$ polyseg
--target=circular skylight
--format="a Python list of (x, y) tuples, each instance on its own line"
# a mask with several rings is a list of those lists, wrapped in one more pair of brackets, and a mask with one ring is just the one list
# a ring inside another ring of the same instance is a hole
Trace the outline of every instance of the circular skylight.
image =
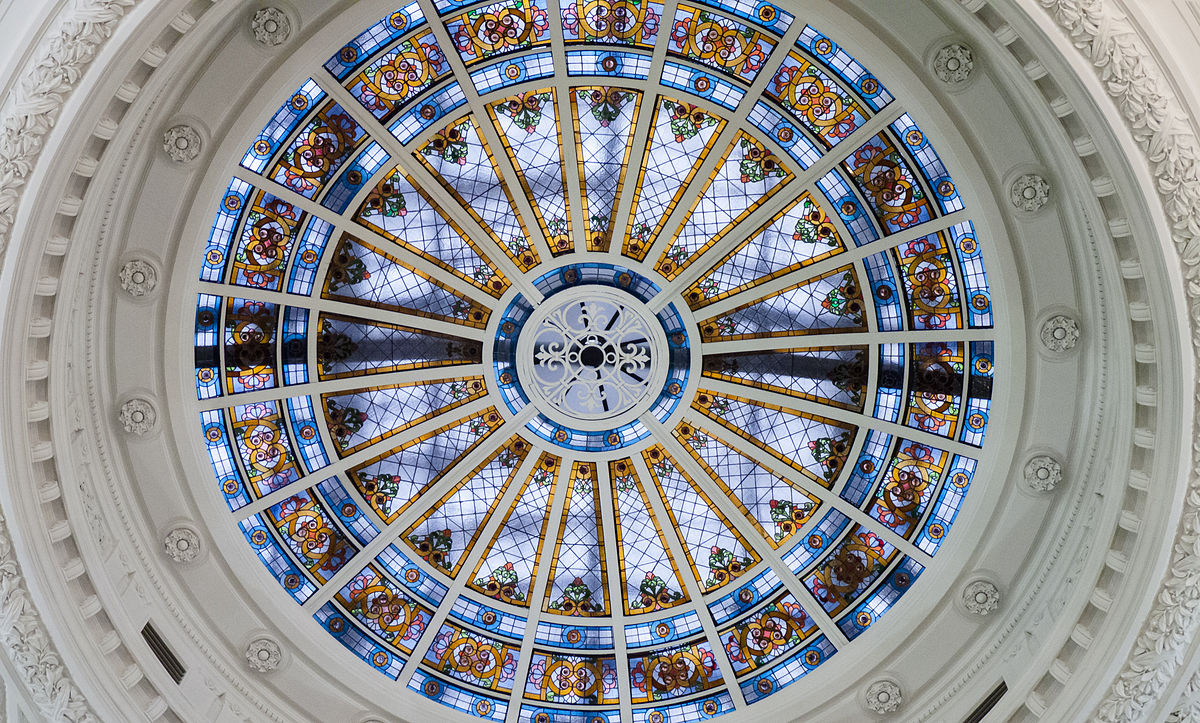
[(775, 5), (728, 0), (673, 6), (603, 0), (549, 11), (543, 0), (468, 6), (437, 0), (406, 5), (344, 44), (297, 89), (273, 98), (223, 194), (198, 265), (194, 361), (197, 433), (230, 517), (264, 567), (256, 576), (293, 601), (371, 676), (475, 717), (526, 721), (694, 721), (753, 706), (869, 637), (936, 559), (973, 482), (991, 408), (994, 348), (984, 248), (953, 179), (913, 114), (839, 44)]

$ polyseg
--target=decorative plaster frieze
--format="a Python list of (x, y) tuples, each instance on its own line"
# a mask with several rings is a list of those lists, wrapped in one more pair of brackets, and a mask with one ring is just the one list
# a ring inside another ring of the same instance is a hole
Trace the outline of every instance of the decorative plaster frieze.
[(102, 46), (112, 34), (120, 21), (137, 0), (76, 0), (59, 14), (36, 52), (29, 58), (0, 110), (0, 255), (5, 252), (25, 184), (35, 168), (44, 148), (46, 137), (55, 125), (62, 107), (73, 91)]
[[(1195, 326), (1200, 310), (1200, 141), (1156, 56), (1129, 18), (1110, 0), (1038, 0), (1098, 73), (1102, 84), (1124, 118), (1136, 143), (1147, 156), (1185, 270), (1187, 294), (1191, 311), (1193, 351), (1200, 353), (1200, 334)], [(1096, 719), (1113, 723), (1144, 720), (1173, 682), (1200, 628), (1200, 525), (1200, 447), (1193, 445), (1192, 467), (1181, 522), (1173, 548), (1170, 564), (1142, 629), (1125, 664), (1096, 712)], [(1194, 411), (1200, 400), (1199, 393), (1193, 399)]]

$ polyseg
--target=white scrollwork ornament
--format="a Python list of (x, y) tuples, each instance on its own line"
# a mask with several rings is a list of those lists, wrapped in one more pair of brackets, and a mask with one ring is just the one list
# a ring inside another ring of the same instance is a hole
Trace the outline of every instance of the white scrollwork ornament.
[(864, 693), (864, 704), (871, 710), (880, 715), (884, 715), (896, 712), (900, 707), (903, 701), (901, 690), (897, 684), (889, 680), (880, 680), (871, 684)]

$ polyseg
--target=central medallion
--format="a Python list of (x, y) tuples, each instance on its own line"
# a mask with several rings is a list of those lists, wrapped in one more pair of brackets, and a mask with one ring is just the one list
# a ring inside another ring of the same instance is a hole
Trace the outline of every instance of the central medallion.
[(527, 427), (547, 441), (572, 449), (601, 451), (624, 447), (647, 436), (646, 414), (664, 423), (679, 403), (689, 374), (690, 352), (687, 333), (675, 306), (653, 303), (660, 290), (654, 283), (630, 270), (606, 264), (578, 264), (562, 268), (533, 282), (545, 296), (538, 304), (519, 294), (501, 320), (494, 348), (497, 379), (510, 410), (516, 414), (531, 405), (537, 410)]
[(644, 303), (626, 293), (602, 287), (585, 286), (554, 296), (536, 310), (518, 342), (518, 359), (531, 361), (532, 378), (528, 390), (548, 411), (552, 410), (573, 423), (614, 419), (653, 401), (652, 391), (661, 385), (666, 371), (661, 356), (667, 345), (665, 332), (655, 318), (646, 312)]

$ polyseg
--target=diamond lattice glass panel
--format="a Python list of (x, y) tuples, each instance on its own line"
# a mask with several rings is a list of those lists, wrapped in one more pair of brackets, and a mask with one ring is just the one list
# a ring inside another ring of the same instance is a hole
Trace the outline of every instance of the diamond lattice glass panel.
[(623, 188), (633, 148), (633, 132), (637, 122), (642, 94), (624, 89), (607, 87), (578, 88), (571, 96), (577, 151), (580, 168), (578, 177), (582, 188), (583, 217), (587, 226), (587, 250), (607, 252), (614, 230), (617, 199)]

